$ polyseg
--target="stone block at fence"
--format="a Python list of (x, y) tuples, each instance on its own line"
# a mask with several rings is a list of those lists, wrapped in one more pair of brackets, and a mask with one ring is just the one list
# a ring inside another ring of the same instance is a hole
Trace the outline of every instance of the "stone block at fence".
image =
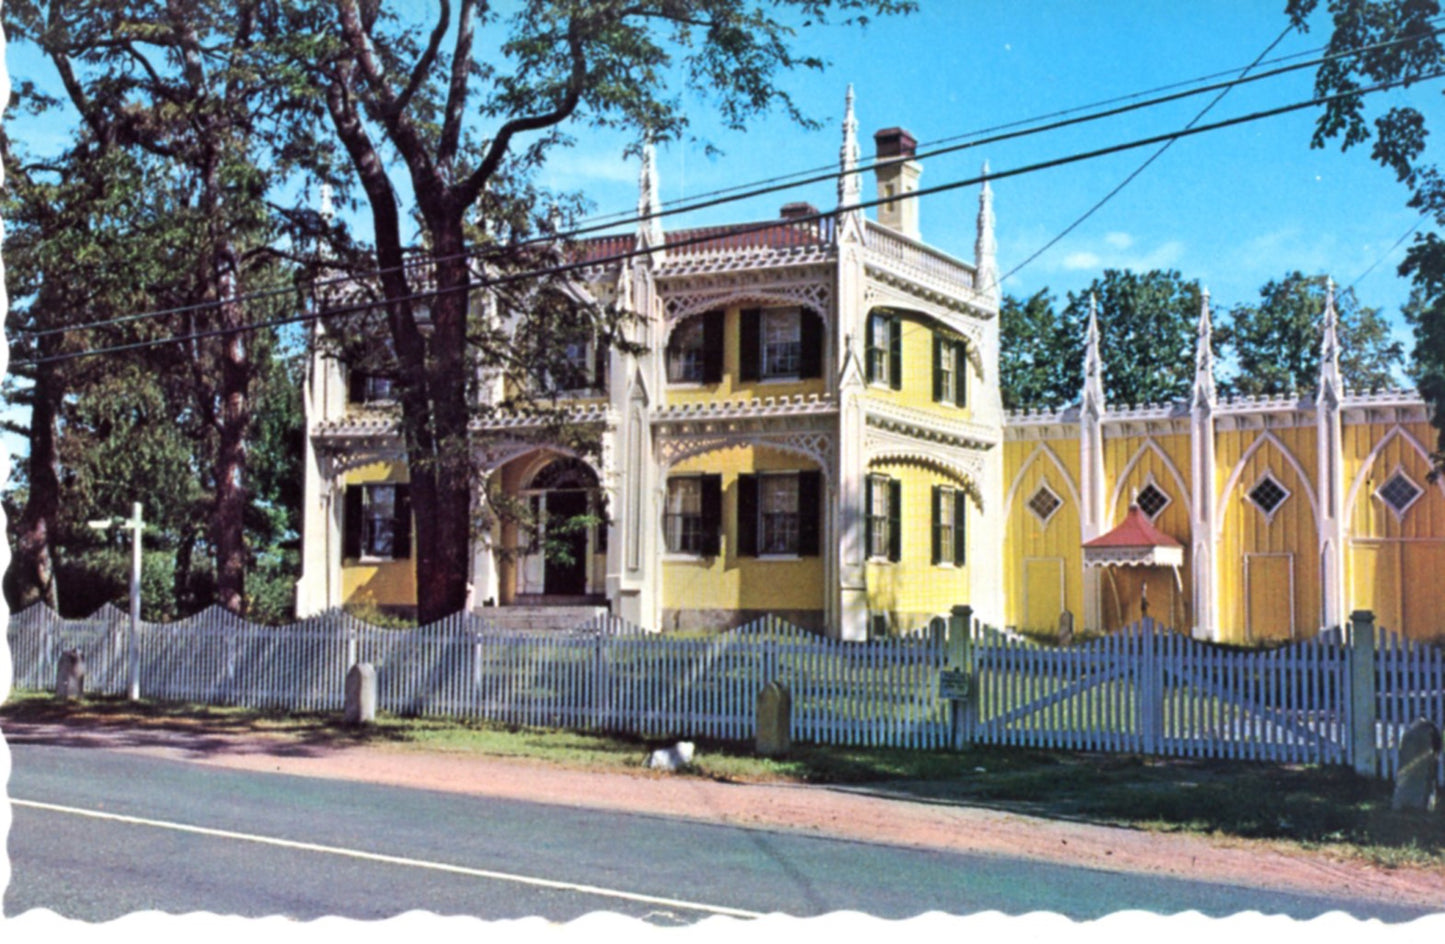
[(1058, 624), (1058, 641), (1060, 645), (1071, 645), (1074, 637), (1074, 617), (1071, 611), (1065, 610), (1060, 613)]
[(377, 688), (375, 667), (368, 663), (360, 663), (352, 666), (347, 675), (345, 684), (344, 723), (348, 725), (370, 724), (376, 720)]
[(784, 756), (791, 748), (791, 693), (785, 685), (775, 681), (767, 684), (760, 692), (757, 698), (756, 723), (756, 749), (758, 754), (768, 757)]
[(1435, 807), (1437, 784), (1436, 771), (1442, 747), (1441, 731), (1428, 719), (1420, 719), (1413, 723), (1402, 736), (1398, 751), (1398, 763), (1391, 809), (1427, 811)]
[(83, 697), (84, 692), (84, 680), (86, 672), (86, 666), (83, 655), (78, 649), (70, 649), (62, 652), (58, 663), (55, 694), (58, 699), (67, 700)]

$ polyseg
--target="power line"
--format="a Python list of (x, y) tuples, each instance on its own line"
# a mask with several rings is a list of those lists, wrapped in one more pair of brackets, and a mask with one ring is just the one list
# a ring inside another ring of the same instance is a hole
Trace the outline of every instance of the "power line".
[[(1246, 77), (1242, 75), (1228, 81), (1020, 130), (1003, 132), (914, 154), (915, 159), (924, 159), (1070, 127), (1157, 106), (1212, 91), (1220, 93), (1196, 118), (1202, 117), (1230, 90), (1237, 85), (1265, 80), (1293, 71), (1317, 66), (1328, 61), (1407, 42), (1420, 42), (1421, 37), (1382, 42)], [(627, 222), (636, 223), (707, 209), (816, 183), (835, 180), (845, 173), (834, 168), (827, 172), (785, 183), (772, 184), (729, 196), (691, 202), (655, 213), (636, 215), (613, 222), (586, 223), (572, 229), (510, 244), (505, 247), (482, 247), (443, 257), (427, 257), (403, 267), (419, 267), (468, 258), (484, 261), (489, 257), (614, 229)], [(218, 308), (222, 305), (272, 298), (298, 291), (296, 286), (241, 294), (222, 301), (209, 301), (133, 314), (74, 325), (31, 331), (17, 331), (16, 335), (34, 339), (58, 333), (66, 333)], [(1008, 279), (1078, 225), (1143, 170), (1138, 171), (1050, 243), (998, 280)], [(311, 288), (353, 284), (362, 279), (380, 276), (387, 269), (372, 269), (311, 283)], [(895, 162), (896, 158), (876, 159), (848, 172), (863, 173), (881, 164)], [(1245, 70), (1253, 67), (1289, 33), (1288, 29)], [(1005, 129), (1044, 119), (1036, 117), (995, 127)], [(1144, 92), (1108, 100), (1104, 104), (1136, 98)], [(943, 143), (983, 132), (940, 139)], [(1042, 118), (1070, 114), (1074, 109), (1053, 113)], [(1197, 80), (1189, 80), (1163, 89), (1189, 84)], [(1145, 167), (1155, 159), (1156, 155), (1145, 162)], [(725, 195), (729, 190), (714, 191)]]
[[(1164, 143), (1119, 183), (1059, 233), (997, 280), (995, 284), (999, 284), (1018, 273), (1064, 239), (1140, 175), (1172, 146), (1177, 139), (1170, 139)], [(1219, 103), (1239, 82), (1226, 84), (1213, 99), (1208, 102), (1189, 123), (1185, 129), (1191, 128)], [(1293, 27), (1286, 27), (1272, 43), (1256, 57), (1253, 63), (1245, 68), (1239, 77), (1240, 81), (1292, 31)]]
[[(1321, 96), (1204, 125), (1193, 124), (1183, 129), (996, 172), (946, 183), (904, 194), (861, 202), (831, 211), (808, 214), (785, 220), (771, 220), (728, 228), (728, 236), (738, 236), (786, 225), (794, 226), (878, 206), (891, 200), (919, 199), (991, 181), (1011, 178), (1080, 162), (1278, 116), (1346, 98), (1385, 90), (1405, 84), (1405, 80), (1396, 80), (1326, 96)], [(16, 366), (30, 366), (232, 334), (374, 309), (378, 306), (398, 301), (437, 297), (448, 292), (481, 289), (540, 277), (565, 274), (651, 254), (654, 250), (633, 248), (597, 258), (508, 274), (456, 289), (420, 292), (347, 307), (172, 337), (68, 353), (15, 362)], [(679, 248), (716, 239), (714, 232), (705, 232), (673, 241), (667, 248)], [(1409, 82), (1422, 82), (1445, 76), (1444, 70), (1410, 78)]]

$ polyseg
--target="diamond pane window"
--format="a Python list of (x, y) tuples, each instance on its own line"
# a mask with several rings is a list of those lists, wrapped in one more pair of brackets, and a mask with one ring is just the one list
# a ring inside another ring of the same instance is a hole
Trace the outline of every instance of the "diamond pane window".
[(1170, 497), (1155, 485), (1151, 483), (1138, 493), (1135, 504), (1151, 519), (1156, 518), (1171, 501)]
[(1247, 495), (1267, 516), (1271, 516), (1288, 497), (1290, 493), (1267, 472)]
[(1398, 519), (1402, 517), (1406, 511), (1422, 494), (1422, 490), (1402, 472), (1396, 472), (1376, 493), (1394, 512)]
[(1037, 516), (1041, 523), (1046, 523), (1062, 504), (1062, 500), (1045, 485), (1041, 485), (1027, 503), (1030, 510)]

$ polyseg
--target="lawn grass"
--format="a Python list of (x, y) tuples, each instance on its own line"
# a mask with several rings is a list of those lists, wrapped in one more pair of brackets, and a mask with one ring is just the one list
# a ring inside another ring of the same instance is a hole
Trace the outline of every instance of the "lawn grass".
[[(1145, 758), (1134, 755), (987, 747), (958, 751), (798, 745), (783, 759), (757, 757), (749, 743), (698, 740), (695, 761), (685, 774), (726, 781), (830, 784), (910, 799), (981, 806), (1042, 816), (1159, 831), (1281, 841), (1389, 866), (1412, 865), (1445, 868), (1445, 815), (1390, 811), (1391, 785), (1343, 768), (1232, 761)], [(39, 693), (17, 693), (0, 708), (0, 720), (200, 730), (220, 734), (259, 734), (340, 747), (353, 744), (504, 758), (520, 758), (593, 770), (640, 771), (648, 752), (664, 743), (626, 735), (526, 728), (477, 721), (381, 716), (376, 723), (360, 729), (343, 726), (337, 713), (297, 713), (94, 697), (66, 704)]]

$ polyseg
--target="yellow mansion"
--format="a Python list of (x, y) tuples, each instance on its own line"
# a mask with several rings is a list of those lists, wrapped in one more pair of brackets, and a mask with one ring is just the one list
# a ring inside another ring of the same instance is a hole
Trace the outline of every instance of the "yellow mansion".
[[(651, 153), (644, 155), (637, 235), (591, 241), (585, 291), (641, 313), (633, 338), (641, 352), (577, 351), (591, 376), (571, 401), (571, 418), (598, 434), (600, 452), (581, 456), (539, 438), (523, 417), (478, 428), (480, 485), (531, 504), (541, 524), (605, 508), (605, 522), (567, 537), (574, 551), (565, 561), (508, 524), (477, 537), (470, 561), (475, 609), (525, 619), (543, 607), (595, 607), (660, 630), (726, 628), (768, 613), (847, 640), (914, 629), (963, 602), (988, 623), (1052, 629), (1067, 610), (1079, 629), (1110, 630), (1148, 614), (1202, 637), (1244, 642), (1309, 634), (1359, 608), (1374, 609), (1382, 624), (1418, 636), (1445, 635), (1445, 485), (1427, 482), (1428, 412), (1413, 393), (1353, 395), (1339, 385), (1332, 306), (1323, 313), (1321, 387), (1311, 399), (1221, 400), (1215, 396), (1206, 299), (1193, 398), (1186, 403), (1117, 409), (1104, 402), (1094, 328), (1078, 407), (1051, 413), (1004, 414), (999, 393), (998, 277), (990, 187), (981, 186), (973, 260), (955, 260), (920, 240), (914, 138), (898, 127), (876, 133), (878, 219), (865, 218), (851, 90), (844, 122), (836, 211), (790, 203), (773, 222), (663, 232)], [(406, 468), (385, 383), (347, 370), (318, 346), (307, 386), (306, 517), (297, 615), (352, 605), (404, 612), (415, 605)]]

